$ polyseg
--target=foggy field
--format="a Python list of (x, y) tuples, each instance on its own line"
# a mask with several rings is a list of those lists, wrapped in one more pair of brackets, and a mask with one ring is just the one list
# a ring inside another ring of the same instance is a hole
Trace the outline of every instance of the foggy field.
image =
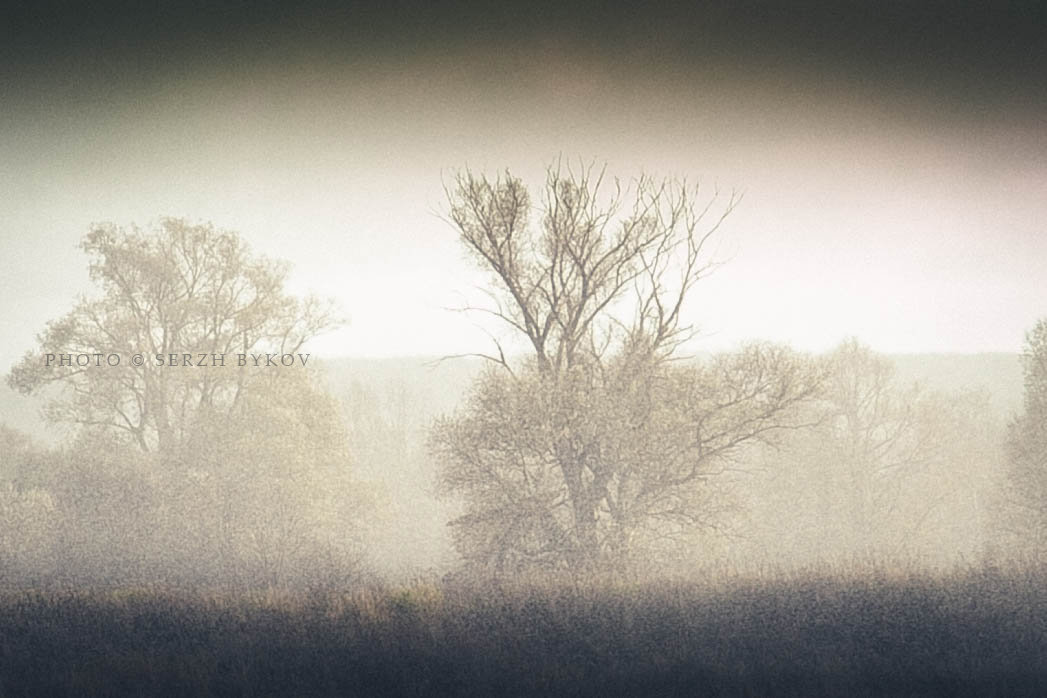
[(7, 592), (0, 596), (0, 696), (30, 695), (459, 695), (482, 696), (517, 695), (762, 695), (1037, 695), (1047, 677), (1047, 587), (1042, 570), (970, 570), (936, 578), (914, 573), (828, 571), (763, 579), (719, 573), (704, 583), (513, 583), (479, 591), (452, 584), (416, 583), (399, 587), (320, 594), (266, 591), (242, 594), (139, 590), (55, 593)]
[(982, 696), (1047, 695), (1047, 37), (1047, 3), (864, 2), (490, 3), (202, 0), (76, 3), (35, 0), (0, 10), (0, 558), (0, 696)]

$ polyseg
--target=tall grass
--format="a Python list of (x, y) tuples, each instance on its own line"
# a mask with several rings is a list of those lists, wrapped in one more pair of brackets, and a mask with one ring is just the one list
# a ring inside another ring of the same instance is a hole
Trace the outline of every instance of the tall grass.
[(155, 589), (57, 592), (9, 590), (0, 594), (0, 696), (163, 695), (499, 696), (718, 695), (1043, 695), (1047, 690), (1047, 585), (1042, 570), (1027, 567), (1013, 570), (973, 569), (935, 576), (921, 572), (824, 570), (763, 577), (724, 574), (701, 581), (627, 581), (505, 580), (484, 585), (422, 581), (397, 587), (361, 589), (343, 593)]

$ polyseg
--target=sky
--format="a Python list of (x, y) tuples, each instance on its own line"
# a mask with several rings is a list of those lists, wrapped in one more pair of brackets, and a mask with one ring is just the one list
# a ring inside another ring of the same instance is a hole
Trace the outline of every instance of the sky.
[(1041, 35), (1046, 11), (1035, 3), (1010, 3), (1006, 10), (957, 8), (954, 3), (701, 3), (654, 9), (588, 2), (571, 6), (385, 3), (379, 10), (346, 3), (148, 3), (16, 3), (3, 12), (0, 53), (0, 370), (34, 347), (34, 336), (91, 288), (78, 242), (95, 221), (147, 226), (161, 216), (181, 217), (239, 231), (257, 252), (291, 262), (290, 289), (336, 298), (349, 322), (311, 347), (318, 356), (439, 355), (489, 350), (483, 320), (450, 310), (481, 298), (488, 277), (469, 260), (446, 219), (445, 183), (462, 167), (494, 175), (507, 169), (537, 188), (555, 161), (598, 163), (627, 184), (641, 173), (686, 178), (709, 191), (742, 192), (745, 198), (721, 229), (715, 254), (725, 264), (696, 288), (686, 318), (701, 329), (695, 349), (720, 351), (754, 338), (820, 352), (853, 335), (881, 352), (1018, 352), (1024, 332), (1047, 313), (1047, 45)]

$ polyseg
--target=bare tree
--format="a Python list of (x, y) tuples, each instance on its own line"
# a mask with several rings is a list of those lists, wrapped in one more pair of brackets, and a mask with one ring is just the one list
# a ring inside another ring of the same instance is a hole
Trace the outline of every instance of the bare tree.
[[(619, 181), (605, 182), (605, 172), (588, 167), (578, 172), (550, 168), (543, 193), (538, 231), (530, 225), (534, 212), (529, 194), (521, 181), (508, 174), (493, 181), (467, 171), (459, 174), (450, 192), (450, 216), (463, 242), (483, 267), (495, 274), (494, 307), (479, 309), (494, 315), (527, 338), (540, 371), (555, 373), (572, 367), (580, 358), (597, 359), (626, 342), (652, 355), (669, 356), (691, 333), (691, 327), (681, 324), (683, 305), (693, 286), (715, 266), (705, 253), (711, 239), (740, 199), (733, 192), (720, 208), (718, 191), (705, 197), (699, 188), (680, 181), (639, 177), (630, 193)], [(497, 362), (507, 366), (505, 353), (499, 344)]]
[(681, 344), (694, 334), (683, 318), (684, 305), (695, 286), (714, 266), (707, 248), (738, 199), (733, 194), (725, 202), (683, 182), (642, 177), (629, 190), (590, 167), (575, 171), (550, 168), (539, 206), (534, 206), (523, 184), (509, 174), (494, 180), (464, 172), (449, 192), (450, 216), (464, 245), (493, 277), (492, 306), (480, 309), (499, 318), (528, 343), (530, 358), (514, 363), (496, 340), (496, 354), (482, 354), (506, 370), (490, 372), (479, 384), (466, 411), (437, 425), (432, 444), (442, 459), (444, 486), (465, 496), (468, 513), (454, 523), (460, 550), (470, 561), (502, 568), (530, 564), (576, 568), (618, 559), (682, 528), (714, 524), (720, 503), (707, 497), (717, 474), (731, 467), (740, 449), (786, 427), (800, 426), (790, 408), (814, 394), (820, 379), (814, 365), (782, 349), (756, 345), (703, 366), (674, 362)]
[[(821, 560), (837, 556), (865, 559), (920, 555), (923, 559), (940, 561), (962, 550), (977, 555), (985, 532), (983, 512), (993, 465), (995, 429), (988, 415), (987, 396), (976, 392), (942, 394), (899, 381), (893, 362), (851, 338), (825, 357), (828, 373), (819, 399), (809, 405), (819, 424), (794, 435), (776, 452), (763, 454), (766, 471), (753, 488), (755, 507), (766, 521), (763, 542), (791, 560)], [(951, 542), (944, 551), (942, 541)]]
[(918, 405), (923, 396), (917, 385), (903, 391), (895, 386), (893, 364), (851, 339), (842, 345), (829, 357), (832, 368), (826, 391), (826, 407), (829, 417), (822, 429), (822, 452), (831, 462), (834, 473), (831, 479), (841, 485), (837, 493), (849, 521), (851, 549), (865, 555), (869, 554), (878, 530), (892, 518), (897, 518), (898, 489), (905, 481), (905, 475), (928, 464), (936, 451), (932, 431), (920, 429)]

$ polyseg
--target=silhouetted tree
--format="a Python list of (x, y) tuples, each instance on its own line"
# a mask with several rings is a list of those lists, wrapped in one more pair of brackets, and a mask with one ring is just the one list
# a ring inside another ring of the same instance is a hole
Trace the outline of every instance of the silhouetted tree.
[(448, 491), (464, 495), (467, 513), (453, 523), (460, 552), (472, 563), (504, 569), (530, 565), (579, 569), (601, 562), (618, 562), (683, 529), (713, 522), (723, 503), (709, 497), (716, 475), (729, 467), (741, 448), (783, 428), (800, 426), (791, 408), (815, 393), (819, 376), (813, 365), (778, 347), (756, 346), (701, 366), (670, 361), (694, 330), (682, 321), (684, 304), (697, 282), (713, 267), (705, 249), (737, 200), (733, 195), (715, 213), (717, 193), (703, 198), (698, 189), (677, 181), (639, 178), (631, 194), (590, 168), (577, 173), (550, 168), (540, 204), (535, 206), (523, 184), (509, 174), (495, 180), (462, 172), (449, 192), (450, 216), (464, 245), (494, 278), (491, 312), (528, 343), (530, 357), (513, 365), (499, 341), (496, 354), (482, 354), (504, 370), (487, 373), (464, 411), (437, 424), (431, 441), (442, 462), (442, 482)]

